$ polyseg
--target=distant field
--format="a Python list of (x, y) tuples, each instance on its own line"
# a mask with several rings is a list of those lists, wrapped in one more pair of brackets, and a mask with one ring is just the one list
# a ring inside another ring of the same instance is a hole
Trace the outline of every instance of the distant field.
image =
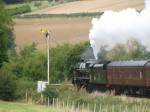
[(40, 27), (43, 27), (49, 29), (51, 32), (52, 39), (51, 40), (51, 45), (54, 46), (57, 44), (65, 43), (66, 42), (73, 43), (77, 43), (88, 40), (88, 37), (89, 31), (91, 27), (91, 18), (87, 18), (60, 18), (42, 19), (18, 19), (14, 20), (16, 24), (15, 24), (14, 28), (14, 32), (16, 37), (16, 41), (17, 47), (21, 47), (27, 44), (34, 42), (38, 43), (38, 47), (43, 49), (44, 47), (45, 49), (45, 42), (46, 44), (44, 37), (41, 33), (40, 31)]
[[(39, 9), (41, 9), (52, 5), (47, 1), (45, 0), (41, 1), (36, 1), (24, 3), (14, 4), (8, 5), (5, 7), (10, 8), (19, 7), (25, 5), (29, 5), (32, 11)], [(37, 3), (41, 4), (39, 6), (35, 6), (36, 2)]]
[(38, 10), (31, 13), (32, 14), (53, 14), (68, 13), (72, 13), (89, 12), (102, 12), (106, 10), (119, 10), (129, 8), (135, 8), (139, 10), (143, 8), (144, 6), (144, 0), (82, 0), (84, 1), (79, 1), (73, 2), (57, 5), (52, 7), (48, 7), (44, 9)]
[[(27, 44), (34, 42), (38, 43), (38, 47), (43, 49), (44, 47), (45, 49), (45, 41), (42, 34), (41, 34), (39, 30), (41, 26), (45, 27), (51, 31), (52, 38), (51, 41), (51, 45), (53, 46), (66, 42), (73, 43), (77, 43), (88, 40), (89, 31), (91, 28), (91, 17), (83, 17), (85, 18), (80, 17), (76, 18), (75, 17), (73, 18), (57, 18), (37, 19), (15, 19), (14, 22), (16, 23), (14, 27), (14, 32), (16, 36), (16, 41), (17, 47), (21, 47)], [(124, 9), (130, 7), (132, 7), (138, 9), (142, 9), (144, 6), (144, 0), (88, 0), (90, 1), (84, 0), (86, 1), (79, 1), (67, 3), (62, 4), (51, 7), (46, 8), (39, 10), (37, 10), (29, 14), (50, 14), (71, 13), (88, 12), (92, 12), (108, 10), (117, 10)]]

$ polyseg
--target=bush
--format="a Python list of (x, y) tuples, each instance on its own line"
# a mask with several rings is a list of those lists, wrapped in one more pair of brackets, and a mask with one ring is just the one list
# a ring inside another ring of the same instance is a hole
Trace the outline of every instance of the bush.
[[(11, 59), (10, 59), (8, 63), (4, 63), (4, 65), (3, 69), (7, 70), (11, 74), (13, 74), (19, 78), (25, 77), (29, 80), (35, 81), (42, 80), (47, 80), (47, 58), (46, 54), (42, 54), (41, 52), (36, 49), (36, 45), (34, 44), (25, 47), (20, 50), (19, 55)], [(81, 43), (76, 45), (66, 44), (60, 45), (54, 48), (51, 48), (50, 51), (50, 81), (54, 83), (59, 83), (67, 79), (71, 79), (73, 69), (75, 65), (80, 59), (81, 58), (80, 56), (84, 50), (88, 45), (87, 43)]]
[(25, 99), (26, 94), (28, 98), (30, 97), (34, 98), (31, 96), (35, 96), (36, 92), (37, 94), (37, 90), (36, 87), (37, 89), (36, 85), (37, 86), (36, 82), (31, 81), (24, 77), (25, 78), (19, 78), (17, 82), (18, 82), (16, 94), (17, 94), (18, 98), (23, 99)]
[(36, 7), (38, 7), (42, 5), (42, 3), (40, 2), (35, 2), (34, 5)]
[(4, 63), (4, 65), (3, 69), (7, 70), (10, 74), (14, 74), (16, 77), (20, 78), (24, 78), (24, 77), (28, 79), (29, 80), (33, 81), (42, 80), (46, 80), (47, 76), (46, 71), (47, 62), (46, 64), (46, 55), (41, 53), (40, 52), (36, 50), (36, 45), (34, 44), (27, 46), (21, 49), (18, 55), (14, 57), (12, 57), (8, 60), (10, 61), (6, 63)]
[(0, 99), (3, 100), (9, 101), (13, 100), (17, 98), (16, 89), (17, 91), (17, 81), (16, 77), (10, 74), (3, 70), (0, 70)]
[(59, 96), (59, 92), (58, 91), (55, 87), (49, 86), (48, 85), (43, 93), (45, 97), (46, 96), (47, 97), (52, 101), (53, 98), (57, 98)]
[(27, 13), (27, 15), (19, 16), (20, 15), (14, 17), (18, 18), (53, 18), (51, 17), (56, 18), (56, 17), (61, 18), (66, 18), (81, 17), (97, 17), (101, 16), (104, 12), (86, 12), (88, 13), (84, 12), (86, 13), (78, 13), (64, 14), (32, 14), (28, 15)]
[(31, 9), (29, 5), (21, 5), (23, 6), (13, 8), (7, 9), (10, 15), (12, 16), (25, 13), (30, 12), (31, 12)]

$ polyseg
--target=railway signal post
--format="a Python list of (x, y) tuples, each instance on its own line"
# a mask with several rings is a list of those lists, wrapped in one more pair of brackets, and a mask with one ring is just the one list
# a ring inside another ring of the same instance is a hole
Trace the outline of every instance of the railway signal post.
[(50, 79), (49, 81), (50, 75), (50, 64), (49, 53), (49, 49), (50, 45), (49, 47), (50, 37), (50, 32), (48, 30), (41, 28), (40, 30), (44, 35), (46, 38), (47, 52), (47, 83), (49, 86), (50, 83)]

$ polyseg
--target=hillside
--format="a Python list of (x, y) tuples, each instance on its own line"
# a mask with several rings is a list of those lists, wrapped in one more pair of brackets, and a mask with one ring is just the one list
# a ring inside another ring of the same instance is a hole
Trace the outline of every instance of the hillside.
[(39, 10), (36, 11), (31, 13), (32, 14), (53, 14), (68, 13), (72, 13), (89, 12), (96, 12), (108, 10), (120, 10), (128, 8), (135, 8), (139, 10), (143, 8), (144, 6), (144, 0), (85, 0), (83, 1), (79, 1), (67, 3), (58, 5), (51, 7), (46, 8)]
[[(77, 43), (88, 40), (89, 31), (91, 28), (91, 22), (92, 18), (90, 17), (80, 17), (76, 18), (59, 18), (35, 19), (15, 19), (14, 22), (16, 23), (14, 27), (14, 32), (16, 37), (16, 41), (17, 47), (21, 47), (27, 44), (34, 42), (38, 43), (38, 47), (42, 49), (46, 47), (45, 44), (45, 40), (39, 30), (41, 26), (45, 27), (51, 31), (52, 38), (51, 41), (51, 45), (53, 46), (62, 43), (66, 42), (73, 43)], [(144, 6), (144, 0), (93, 0), (89, 1), (79, 1), (67, 3), (62, 4), (51, 7), (50, 7), (35, 11), (29, 14), (47, 14), (51, 13), (53, 14), (68, 13), (87, 12), (103, 11), (108, 10), (119, 10), (131, 7), (138, 9), (142, 9)]]
[(51, 46), (56, 46), (54, 45), (66, 42), (73, 43), (77, 43), (88, 40), (88, 35), (91, 25), (90, 20), (91, 22), (91, 18), (53, 18), (49, 19), (16, 19), (15, 22), (14, 32), (16, 37), (16, 41), (17, 47), (21, 47), (27, 44), (34, 42), (38, 43), (38, 47), (43, 49), (44, 48), (46, 47), (46, 42), (43, 35), (41, 34), (40, 29), (41, 26), (51, 31), (51, 37), (52, 35), (51, 43), (50, 41)]

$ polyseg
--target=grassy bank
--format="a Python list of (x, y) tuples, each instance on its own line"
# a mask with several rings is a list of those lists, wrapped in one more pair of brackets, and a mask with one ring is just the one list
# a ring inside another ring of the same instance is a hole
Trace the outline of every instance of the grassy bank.
[[(80, 108), (80, 109), (84, 108), (92, 112), (150, 112), (150, 100), (146, 98), (136, 98), (124, 96), (125, 95), (119, 96), (115, 96), (107, 92), (105, 93), (95, 92), (91, 93), (87, 93), (84, 89), (80, 91), (78, 91), (73, 87), (69, 86), (69, 87), (64, 86), (64, 87), (58, 87), (59, 92), (60, 93), (58, 99), (55, 99), (54, 103), (59, 102), (60, 102), (61, 105), (65, 104), (70, 107)], [(60, 88), (60, 91), (59, 89)]]
[(59, 111), (53, 108), (49, 108), (45, 106), (41, 106), (32, 104), (16, 103), (8, 102), (4, 102), (0, 101), (0, 112), (59, 112)]
[(55, 106), (51, 106), (47, 107), (49, 106), (44, 106), (32, 104), (18, 103), (10, 102), (6, 102), (0, 101), (0, 112), (76, 112), (74, 111), (78, 112), (82, 112), (80, 111), (84, 112), (88, 112), (88, 111), (84, 109), (80, 110), (76, 110), (70, 107), (63, 107), (59, 105)]

